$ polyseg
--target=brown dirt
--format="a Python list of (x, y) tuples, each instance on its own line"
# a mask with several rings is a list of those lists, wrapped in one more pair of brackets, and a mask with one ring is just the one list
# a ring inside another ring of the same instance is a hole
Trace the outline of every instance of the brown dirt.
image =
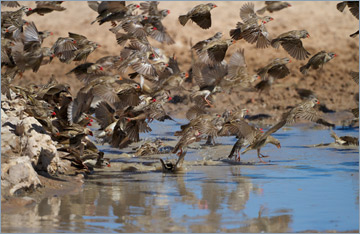
[[(265, 13), (272, 16), (275, 20), (266, 25), (272, 38), (284, 32), (296, 29), (306, 29), (312, 37), (303, 40), (304, 46), (312, 55), (322, 50), (335, 52), (338, 56), (324, 66), (323, 70), (318, 72), (310, 70), (309, 75), (305, 77), (299, 72), (299, 67), (305, 64), (305, 61), (297, 61), (293, 59), (289, 66), (291, 73), (288, 77), (275, 83), (268, 94), (264, 93), (259, 97), (258, 93), (237, 91), (229, 95), (225, 93), (216, 94), (215, 111), (230, 109), (234, 105), (238, 105), (248, 108), (251, 114), (265, 113), (278, 116), (289, 106), (300, 102), (294, 87), (311, 89), (317, 94), (321, 102), (329, 108), (337, 111), (346, 110), (356, 107), (356, 103), (353, 97), (359, 88), (347, 73), (351, 70), (358, 71), (359, 57), (359, 38), (349, 38), (349, 35), (358, 29), (358, 20), (349, 11), (347, 7), (342, 14), (336, 8), (337, 2), (308, 2), (292, 2), (292, 7), (273, 13)], [(176, 42), (175, 45), (168, 46), (151, 40), (152, 45), (164, 49), (167, 55), (176, 54), (181, 69), (186, 70), (190, 67), (190, 39), (193, 43), (209, 37), (219, 31), (223, 32), (225, 38), (229, 38), (229, 30), (233, 28), (240, 19), (239, 14), (239, 8), (246, 2), (214, 2), (219, 6), (212, 11), (213, 26), (208, 30), (203, 30), (195, 24), (190, 22), (183, 27), (179, 23), (177, 19), (180, 14), (184, 14), (194, 6), (203, 2), (179, 2), (166, 1), (159, 4), (160, 9), (170, 9), (171, 13), (162, 21)], [(90, 22), (96, 18), (97, 14), (88, 7), (86, 2), (64, 2), (63, 6), (68, 10), (61, 12), (55, 12), (44, 16), (32, 15), (25, 19), (35, 22), (39, 30), (51, 30), (55, 35), (45, 40), (44, 46), (51, 46), (57, 38), (67, 36), (67, 32), (73, 32), (87, 36), (91, 40), (99, 43), (103, 46), (89, 56), (88, 61), (92, 62), (101, 57), (111, 55), (118, 55), (123, 48), (116, 43), (114, 34), (109, 31), (110, 23), (106, 23), (100, 26), (96, 23), (91, 26)], [(73, 77), (69, 77), (64, 74), (76, 66), (75, 64), (63, 64), (56, 59), (49, 65), (45, 65), (36, 73), (27, 70), (22, 79), (17, 78), (16, 82), (24, 85), (31, 82), (40, 83), (45, 83), (54, 73), (57, 79), (71, 84), (75, 93), (82, 84)], [(244, 47), (249, 72), (251, 72), (265, 65), (271, 60), (277, 57), (287, 57), (287, 53), (281, 48), (277, 50), (271, 47), (261, 50), (242, 40), (229, 48), (226, 58), (227, 62), (234, 51)], [(172, 116), (183, 117), (187, 106), (167, 104), (167, 108)], [(22, 2), (24, 6), (36, 7), (34, 2)], [(265, 3), (261, 2), (255, 2), (255, 9), (259, 9)], [(251, 98), (255, 98), (255, 103), (247, 103)]]

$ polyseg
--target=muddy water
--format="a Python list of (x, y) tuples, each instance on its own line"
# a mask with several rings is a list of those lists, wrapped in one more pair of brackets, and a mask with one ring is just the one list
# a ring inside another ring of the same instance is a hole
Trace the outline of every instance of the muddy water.
[[(345, 231), (359, 230), (359, 167), (358, 148), (306, 147), (310, 145), (333, 142), (328, 130), (316, 130), (299, 126), (280, 131), (273, 135), (281, 141), (282, 148), (278, 149), (272, 145), (266, 146), (261, 152), (271, 157), (264, 159), (270, 163), (264, 164), (257, 163), (256, 151), (251, 151), (242, 156), (242, 160), (251, 164), (239, 165), (224, 160), (236, 139), (228, 137), (216, 140), (219, 145), (212, 147), (201, 146), (202, 142), (192, 145), (187, 154), (183, 172), (176, 174), (163, 174), (159, 169), (159, 157), (168, 160), (176, 159), (174, 155), (157, 155), (152, 157), (138, 158), (119, 156), (122, 152), (129, 153), (132, 149), (118, 150), (111, 149), (107, 146), (101, 146), (112, 159), (112, 167), (97, 171), (86, 180), (81, 192), (75, 195), (48, 198), (18, 214), (2, 214), (2, 232), (262, 232), (296, 232), (309, 230), (324, 231), (328, 230)], [(176, 143), (172, 133), (179, 128), (178, 124), (167, 122), (165, 124), (152, 123), (153, 132), (141, 137), (152, 138), (161, 135), (170, 146)], [(337, 129), (336, 134), (358, 136), (358, 129)]]

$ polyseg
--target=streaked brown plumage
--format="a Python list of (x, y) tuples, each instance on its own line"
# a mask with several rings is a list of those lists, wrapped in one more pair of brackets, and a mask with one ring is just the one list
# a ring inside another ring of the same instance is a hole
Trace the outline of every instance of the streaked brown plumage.
[(190, 18), (193, 21), (199, 26), (204, 29), (207, 29), (211, 27), (211, 14), (210, 12), (212, 9), (217, 7), (218, 6), (212, 3), (208, 3), (206, 4), (202, 4), (198, 5), (193, 8), (185, 15), (180, 15), (179, 17), (179, 21), (181, 25), (185, 26), (185, 25)]
[(291, 4), (287, 2), (275, 1), (265, 1), (266, 6), (256, 11), (259, 14), (264, 14), (266, 10), (270, 12), (271, 13), (275, 11), (279, 11), (285, 8), (290, 7), (291, 7)]
[(36, 13), (39, 15), (43, 16), (48, 13), (50, 13), (54, 11), (63, 11), (67, 9), (63, 7), (60, 5), (64, 2), (62, 1), (36, 1), (36, 8), (33, 9), (28, 11), (25, 15), (29, 16), (34, 13)]
[(311, 68), (315, 70), (319, 68), (322, 68), (324, 64), (328, 62), (332, 59), (337, 56), (335, 53), (323, 51), (320, 51), (312, 57), (309, 60), (304, 66), (300, 67), (300, 72), (305, 75), (307, 74), (309, 68)]
[(298, 60), (303, 60), (307, 58), (310, 54), (303, 46), (302, 41), (299, 39), (310, 37), (309, 33), (305, 30), (293, 30), (288, 32), (287, 32), (280, 35), (276, 38), (271, 41), (271, 45), (275, 48), (279, 48), (280, 45), (287, 51), (290, 56)]

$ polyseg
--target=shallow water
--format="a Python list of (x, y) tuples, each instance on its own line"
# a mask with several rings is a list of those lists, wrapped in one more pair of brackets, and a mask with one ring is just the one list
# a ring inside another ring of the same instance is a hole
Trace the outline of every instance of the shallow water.
[[(314, 130), (303, 127), (294, 127), (272, 134), (281, 141), (282, 149), (277, 149), (274, 145), (269, 145), (262, 149), (262, 153), (271, 156), (263, 160), (270, 162), (266, 164), (253, 163), (249, 165), (235, 165), (221, 159), (226, 157), (235, 141), (233, 137), (218, 138), (215, 142), (223, 144), (213, 147), (203, 147), (197, 151), (201, 144), (194, 144), (185, 157), (185, 171), (177, 174), (163, 174), (159, 169), (159, 157), (169, 160), (177, 158), (172, 154), (143, 158), (119, 158), (120, 153), (130, 151), (111, 149), (107, 146), (101, 147), (112, 160), (112, 166), (96, 172), (87, 179), (80, 194), (47, 198), (34, 206), (30, 207), (20, 214), (2, 214), (2, 232), (262, 232), (296, 232), (308, 230), (323, 231), (327, 230), (346, 231), (359, 229), (359, 164), (358, 149), (313, 148), (305, 146), (333, 142), (328, 130)], [(156, 122), (151, 125), (153, 132), (141, 136), (146, 139), (161, 136), (170, 144), (176, 143), (172, 133), (180, 127), (172, 122), (160, 123)], [(120, 166), (129, 162), (143, 162), (144, 170), (132, 172), (120, 172)], [(345, 135), (358, 136), (358, 129), (336, 129), (336, 133), (341, 136)], [(257, 162), (256, 151), (251, 151), (242, 156), (243, 162)]]

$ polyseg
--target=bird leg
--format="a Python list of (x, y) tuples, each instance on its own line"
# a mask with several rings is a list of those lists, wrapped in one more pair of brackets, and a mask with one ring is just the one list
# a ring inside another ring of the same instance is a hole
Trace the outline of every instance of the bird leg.
[(263, 157), (269, 157), (271, 156), (265, 155), (264, 155), (260, 153), (260, 156)]
[(181, 156), (183, 152), (182, 148), (181, 147), (180, 152), (177, 153), (177, 156)]
[(205, 99), (207, 98), (205, 96), (204, 99), (206, 102), (210, 107), (214, 107), (209, 100)]
[(237, 150), (237, 154), (236, 161), (240, 162), (240, 150)]
[(262, 160), (260, 155), (261, 155), (260, 153), (260, 149), (257, 149), (257, 151), (258, 157), (261, 163), (266, 163), (266, 162)]
[(111, 24), (114, 28), (115, 27), (117, 26), (116, 22), (112, 21), (111, 20)]

